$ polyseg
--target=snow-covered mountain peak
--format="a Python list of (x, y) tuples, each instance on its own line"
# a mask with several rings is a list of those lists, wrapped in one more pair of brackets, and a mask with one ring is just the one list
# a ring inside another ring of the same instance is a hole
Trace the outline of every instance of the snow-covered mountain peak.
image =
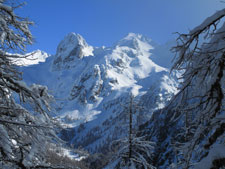
[(87, 43), (81, 35), (74, 33), (69, 33), (69, 34), (64, 37), (64, 38), (59, 44), (57, 48), (56, 54), (54, 59), (53, 70), (67, 69), (71, 67), (74, 67), (76, 63), (76, 61), (81, 59), (84, 57), (89, 56), (93, 56), (93, 47), (88, 45)]
[(45, 62), (46, 60), (50, 55), (43, 51), (39, 50), (36, 50), (30, 53), (24, 54), (26, 55), (16, 54), (16, 55), (20, 56), (16, 59), (13, 59), (13, 63), (16, 65), (21, 66), (28, 66), (38, 64), (41, 62)]
[(127, 39), (128, 40), (132, 39), (137, 38), (141, 39), (143, 36), (143, 35), (130, 32), (131, 33), (129, 33), (122, 39)]
[(118, 80), (117, 81), (117, 83), (113, 86), (117, 88), (117, 89), (123, 87), (130, 87), (134, 85), (138, 80), (145, 78), (151, 73), (155, 72), (168, 71), (167, 69), (160, 66), (155, 63), (151, 60), (151, 56), (152, 54), (150, 50), (154, 49), (155, 47), (150, 39), (147, 38), (142, 35), (133, 33), (129, 33), (129, 34), (117, 43), (117, 45), (112, 48), (112, 52), (105, 57), (106, 61), (106, 66), (108, 66), (107, 73), (107, 74), (110, 78)]
[(88, 46), (87, 42), (85, 40), (81, 35), (71, 32), (72, 33), (67, 34), (64, 38), (59, 44), (57, 48), (57, 52), (58, 52), (64, 48), (68, 48), (68, 44), (70, 44), (72, 48), (73, 47), (74, 47), (78, 45), (86, 47), (84, 46)]
[(127, 46), (134, 49), (138, 49), (141, 48), (146, 50), (147, 51), (148, 51), (152, 49), (156, 46), (156, 43), (155, 43), (150, 39), (140, 34), (130, 33), (128, 33), (125, 37), (120, 40), (116, 45), (119, 46)]
[[(126, 105), (131, 93), (136, 97), (137, 103), (146, 108), (147, 112), (141, 112), (140, 118), (144, 117), (143, 123), (150, 118), (153, 111), (163, 108), (176, 91), (177, 84), (175, 76), (170, 77), (168, 69), (160, 66), (152, 58), (162, 57), (162, 55), (171, 55), (170, 51), (165, 48), (155, 45), (153, 41), (139, 34), (130, 33), (115, 45), (111, 47), (94, 48), (88, 45), (84, 39), (78, 34), (70, 33), (59, 44), (57, 50), (56, 55), (48, 59), (45, 64), (40, 64), (39, 68), (35, 66), (26, 71), (25, 80), (32, 76), (27, 74), (37, 74), (39, 79), (31, 81), (47, 85), (51, 91), (54, 91), (54, 95), (57, 101), (55, 108), (59, 114), (58, 118), (69, 126), (75, 127), (75, 135), (73, 133), (66, 139), (76, 146), (80, 145), (93, 151), (96, 146), (101, 148), (100, 144), (103, 142), (109, 142), (122, 136), (120, 134), (125, 132), (126, 128), (123, 126), (119, 133), (116, 127), (121, 125), (121, 123), (125, 123), (126, 114), (121, 104)], [(82, 132), (77, 132), (81, 130), (78, 125), (85, 126)], [(114, 133), (112, 138), (108, 138), (109, 133)], [(160, 50), (165, 50), (158, 55)], [(88, 138), (92, 138), (92, 141), (89, 142)], [(100, 142), (96, 139), (101, 137)], [(52, 67), (53, 71), (48, 68)]]
[(146, 37), (141, 34), (131, 33), (133, 32), (129, 33), (122, 39), (125, 40), (131, 40), (138, 39), (142, 41), (150, 41), (152, 40)]

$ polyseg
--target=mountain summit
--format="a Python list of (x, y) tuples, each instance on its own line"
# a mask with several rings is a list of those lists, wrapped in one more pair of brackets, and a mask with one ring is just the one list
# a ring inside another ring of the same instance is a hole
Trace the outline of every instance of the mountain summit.
[[(139, 125), (150, 119), (153, 111), (163, 108), (170, 99), (177, 91), (177, 82), (173, 72), (170, 76), (168, 69), (159, 65), (151, 59), (158, 56), (155, 49), (159, 50), (160, 46), (155, 43), (150, 39), (138, 34), (130, 33), (112, 47), (93, 47), (87, 44), (85, 40), (78, 34), (70, 33), (58, 45), (56, 54), (47, 58), (46, 62), (28, 67), (24, 68), (24, 72), (25, 80), (30, 81), (29, 78), (35, 72), (37, 79), (32, 79), (32, 83), (36, 81), (41, 84), (47, 85), (54, 94), (56, 101), (55, 109), (59, 119), (68, 126), (73, 127), (73, 130), (62, 133), (62, 138), (68, 141), (75, 146), (82, 146), (93, 152), (102, 151), (105, 147), (102, 145), (108, 145), (113, 140), (120, 138), (126, 134), (127, 129), (126, 125), (127, 113), (125, 109), (122, 105), (126, 105), (129, 98), (130, 94), (134, 95), (137, 103), (145, 110), (140, 112), (135, 115), (135, 124)], [(163, 55), (171, 55), (171, 53), (162, 45)]]
[(54, 57), (53, 66), (53, 70), (67, 69), (75, 65), (76, 60), (82, 59), (83, 57), (93, 55), (93, 47), (89, 46), (82, 36), (78, 34), (72, 33), (67, 34), (64, 38), (59, 44), (57, 48), (56, 54)]
[(117, 43), (117, 45), (122, 46), (128, 46), (135, 49), (136, 48), (140, 48), (140, 47), (144, 48), (144, 46), (146, 50), (149, 50), (153, 48), (153, 46), (154, 46), (158, 45), (155, 43), (150, 39), (140, 34), (130, 33), (128, 34)]

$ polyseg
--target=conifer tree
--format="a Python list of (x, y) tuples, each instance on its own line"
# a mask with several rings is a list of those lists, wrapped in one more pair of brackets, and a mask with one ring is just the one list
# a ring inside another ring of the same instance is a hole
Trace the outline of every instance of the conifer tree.
[(24, 4), (16, 4), (15, 1), (7, 0), (0, 0), (0, 168), (31, 168), (29, 167), (37, 168), (48, 166), (45, 162), (45, 151), (47, 143), (51, 142), (52, 138), (56, 139), (53, 127), (53, 122), (47, 113), (50, 109), (49, 104), (53, 98), (53, 97), (49, 95), (47, 87), (34, 84), (31, 86), (27, 86), (23, 81), (22, 76), (22, 72), (19, 72), (15, 64), (15, 60), (25, 56), (23, 54), (26, 50), (26, 46), (32, 44), (33, 39), (29, 27), (34, 24), (26, 18), (16, 15), (14, 11)]

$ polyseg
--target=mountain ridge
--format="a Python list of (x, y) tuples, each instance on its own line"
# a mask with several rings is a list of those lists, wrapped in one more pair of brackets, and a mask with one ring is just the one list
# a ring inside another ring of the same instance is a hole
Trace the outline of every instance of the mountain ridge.
[[(38, 78), (32, 78), (32, 82), (39, 83), (47, 86), (52, 91), (56, 99), (56, 104), (54, 105), (55, 111), (58, 115), (58, 119), (67, 126), (74, 128), (68, 133), (62, 133), (62, 138), (77, 147), (82, 146), (94, 152), (102, 150), (101, 145), (126, 135), (126, 127), (124, 126), (118, 130), (118, 126), (126, 123), (126, 113), (124, 109), (120, 104), (125, 104), (129, 98), (130, 94), (134, 95), (141, 106), (145, 107), (147, 111), (138, 113), (134, 118), (142, 118), (143, 123), (149, 119), (153, 111), (163, 108), (171, 98), (177, 91), (176, 73), (170, 74), (169, 69), (158, 65), (150, 59), (154, 54), (154, 48), (160, 49), (160, 45), (156, 45), (152, 40), (141, 35), (132, 33), (129, 34), (112, 47), (93, 47), (87, 44), (80, 34), (70, 33), (62, 40), (58, 46), (56, 54), (47, 58), (46, 61), (37, 65), (32, 65), (23, 68), (25, 81), (31, 82), (30, 78), (33, 73), (37, 74)], [(172, 55), (167, 49), (162, 54)], [(109, 135), (113, 132), (113, 136)]]

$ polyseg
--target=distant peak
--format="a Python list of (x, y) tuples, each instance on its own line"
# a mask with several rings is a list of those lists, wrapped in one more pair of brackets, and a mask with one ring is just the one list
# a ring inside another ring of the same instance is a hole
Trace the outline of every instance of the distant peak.
[(73, 32), (71, 32), (66, 35), (67, 36), (80, 36), (80, 35)]
[(33, 65), (38, 64), (41, 62), (45, 62), (46, 60), (50, 55), (45, 52), (38, 49), (39, 50), (36, 50), (32, 52), (28, 53), (24, 55), (17, 54), (15, 55), (18, 55), (18, 59), (13, 60), (13, 64), (20, 66), (29, 66)]
[[(78, 49), (82, 50), (89, 47), (89, 46), (83, 37), (79, 34), (77, 34), (73, 32), (72, 32), (68, 34), (64, 37), (64, 38), (59, 44), (57, 48), (57, 52), (55, 53), (62, 55), (69, 55), (69, 53), (73, 50)], [(86, 54), (82, 54), (85, 56), (86, 56)]]
[(67, 44), (70, 43), (71, 45), (71, 43), (75, 45), (79, 45), (78, 44), (82, 46), (87, 46), (87, 43), (83, 37), (79, 34), (77, 34), (73, 32), (72, 32), (68, 34), (67, 34), (61, 42), (62, 44), (62, 42), (66, 42)]
[(132, 48), (136, 48), (135, 49), (140, 47), (140, 43), (143, 44), (143, 43), (149, 45), (153, 46), (157, 46), (158, 45), (149, 38), (141, 34), (133, 33), (128, 33), (125, 37), (120, 40), (116, 45), (123, 46), (127, 46)]
[(80, 35), (72, 32), (68, 34), (64, 37), (64, 38), (59, 44), (56, 51), (55, 58), (53, 62), (53, 70), (59, 70), (62, 68), (69, 68), (75, 66), (76, 59), (77, 60), (81, 59), (84, 57), (89, 56), (93, 56), (93, 47), (88, 45), (84, 38)]
[(123, 39), (131, 40), (135, 38), (138, 39), (142, 39), (143, 35), (134, 33), (128, 33)]
[(84, 40), (84, 39), (80, 34), (72, 32), (71, 32), (67, 34), (66, 37), (70, 37), (75, 38), (79, 40)]
[(153, 41), (149, 38), (141, 34), (135, 33), (131, 33), (133, 32), (129, 33), (123, 38), (121, 39), (124, 40), (133, 40), (137, 39), (144, 42), (148, 42), (149, 43)]

